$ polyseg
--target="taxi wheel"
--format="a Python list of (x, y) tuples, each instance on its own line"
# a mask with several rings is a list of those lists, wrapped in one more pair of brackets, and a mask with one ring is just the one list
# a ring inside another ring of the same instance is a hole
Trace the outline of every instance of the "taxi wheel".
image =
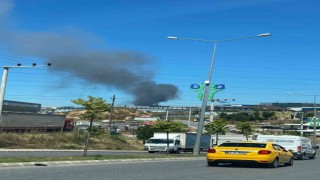
[(272, 168), (277, 168), (278, 166), (279, 161), (277, 157), (270, 165), (269, 163), (269, 167)]
[(292, 157), (288, 163), (284, 163), (285, 166), (293, 166), (293, 159)]
[(219, 164), (217, 162), (207, 161), (208, 166), (217, 166)]
[(304, 160), (305, 158), (305, 154), (304, 153), (299, 157), (297, 158), (300, 160)]

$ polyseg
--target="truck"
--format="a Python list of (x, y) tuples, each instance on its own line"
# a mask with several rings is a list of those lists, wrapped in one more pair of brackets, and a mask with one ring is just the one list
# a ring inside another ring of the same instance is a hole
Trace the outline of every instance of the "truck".
[[(148, 151), (149, 153), (160, 152), (166, 152), (167, 150), (167, 144), (169, 141), (169, 152), (172, 153), (189, 152), (193, 152), (193, 150), (195, 143), (197, 134), (195, 133), (176, 133), (170, 132), (169, 135), (168, 133), (169, 137), (167, 142), (167, 133), (165, 132), (155, 132), (152, 138), (148, 139), (145, 143), (144, 150)], [(201, 135), (200, 148), (200, 152), (206, 151), (212, 147), (212, 136), (208, 134), (203, 134)]]
[[(225, 135), (220, 135), (218, 136), (218, 140), (216, 139), (217, 137), (213, 137), (212, 140), (213, 145), (217, 146), (225, 142), (239, 142), (246, 141), (246, 137), (242, 134), (227, 134)], [(248, 139), (248, 141), (251, 141), (252, 139), (251, 135)]]
[(301, 160), (305, 159), (306, 156), (310, 159), (315, 159), (316, 155), (316, 149), (320, 148), (317, 146), (312, 147), (311, 139), (306, 137), (297, 136), (283, 135), (258, 135), (256, 141), (259, 142), (273, 142), (281, 146), (290, 151), (291, 151), (295, 158)]
[(0, 131), (11, 132), (19, 132), (42, 131), (46, 131), (50, 132), (55, 131), (69, 131), (73, 130), (74, 125), (74, 121), (72, 118), (68, 118), (67, 119), (65, 115), (52, 115), (35, 113), (15, 112), (3, 112), (1, 117), (0, 118)]

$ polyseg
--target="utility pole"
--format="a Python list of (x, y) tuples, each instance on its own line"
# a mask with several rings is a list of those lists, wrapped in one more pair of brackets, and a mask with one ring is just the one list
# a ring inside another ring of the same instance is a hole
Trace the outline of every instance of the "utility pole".
[(211, 100), (210, 111), (210, 120), (208, 121), (213, 122), (214, 110), (214, 99)]
[(316, 108), (316, 96), (318, 95), (314, 95), (314, 110), (313, 125), (313, 131), (314, 129), (313, 134), (313, 147), (315, 148), (317, 145), (317, 137), (316, 133), (317, 135), (316, 127), (317, 123), (316, 122), (317, 115)]
[(188, 123), (188, 127), (192, 126), (191, 125), (191, 106), (189, 109), (189, 114)]
[(300, 134), (302, 137), (303, 135), (303, 122), (304, 114), (305, 113), (301, 112), (302, 114), (301, 121)]
[(210, 122), (213, 122), (213, 118), (214, 108), (214, 101), (217, 101), (221, 103), (224, 103), (228, 101), (235, 101), (236, 99), (225, 98), (223, 99), (211, 99), (210, 114)]
[(111, 134), (111, 125), (113, 113), (114, 106), (114, 102), (116, 98), (114, 94), (111, 98), (112, 99), (112, 103), (110, 111), (109, 126), (109, 131)]
[(167, 108), (166, 113), (166, 121), (168, 121), (169, 111)]
[(279, 115), (278, 120), (278, 124), (280, 127), (281, 114), (281, 112), (278, 112)]
[[(167, 145), (167, 149), (166, 152), (168, 156), (169, 154), (169, 131), (166, 131), (166, 137)], [(169, 117), (168, 119), (169, 111), (167, 107), (166, 116), (166, 121), (169, 122)]]

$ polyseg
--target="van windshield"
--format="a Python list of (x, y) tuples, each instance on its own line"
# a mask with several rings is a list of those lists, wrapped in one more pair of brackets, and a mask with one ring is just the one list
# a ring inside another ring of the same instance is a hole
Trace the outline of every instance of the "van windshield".
[[(167, 139), (150, 139), (145, 143), (147, 143), (162, 144), (167, 143)], [(173, 139), (169, 139), (169, 143), (173, 143), (175, 141)]]

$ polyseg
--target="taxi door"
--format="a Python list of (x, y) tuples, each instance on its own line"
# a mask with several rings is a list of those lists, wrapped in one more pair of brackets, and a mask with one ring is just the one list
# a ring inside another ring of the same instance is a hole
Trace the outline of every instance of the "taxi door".
[(281, 148), (281, 147), (276, 144), (273, 144), (273, 148), (275, 149), (277, 153), (279, 158), (279, 162), (282, 163), (286, 163), (290, 160), (287, 158), (287, 154), (286, 154), (287, 152), (282, 149)]

